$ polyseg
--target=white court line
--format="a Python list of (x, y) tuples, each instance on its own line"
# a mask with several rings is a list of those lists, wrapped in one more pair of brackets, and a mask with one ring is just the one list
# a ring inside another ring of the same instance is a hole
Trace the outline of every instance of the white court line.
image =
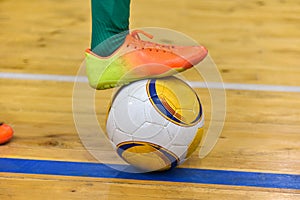
[[(275, 85), (253, 84), (228, 83), (217, 83), (211, 82), (207, 83), (203, 82), (189, 82), (189, 83), (192, 87), (199, 88), (224, 89), (222, 88), (229, 90), (240, 90), (263, 91), (286, 92), (291, 92), (300, 93), (300, 86), (293, 86)], [(33, 80), (51, 81), (68, 82), (88, 82), (87, 77), (81, 76), (75, 76), (61, 75), (39, 74), (34, 74), (12, 73), (8, 73), (0, 72), (0, 79), (10, 79)]]
[[(76, 76), (60, 75), (41, 74), (32, 74), (14, 73), (6, 73), (0, 72), (0, 78), (3, 79), (12, 79), (31, 80), (35, 80), (50, 81), (69, 82), (75, 82), (76, 78)], [(77, 78), (78, 83), (79, 82), (88, 82), (87, 77), (79, 76)]]

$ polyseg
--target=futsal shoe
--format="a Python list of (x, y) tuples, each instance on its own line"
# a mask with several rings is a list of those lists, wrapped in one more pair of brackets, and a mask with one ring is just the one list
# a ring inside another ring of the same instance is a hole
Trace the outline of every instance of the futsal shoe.
[(0, 123), (0, 145), (8, 142), (13, 136), (13, 129), (8, 125), (1, 122)]
[(208, 52), (206, 48), (202, 46), (186, 46), (164, 45), (148, 41), (142, 40), (138, 34), (142, 34), (151, 39), (153, 38), (153, 36), (141, 30), (135, 30), (126, 36), (125, 41), (113, 54), (107, 57), (102, 57), (94, 53), (89, 49), (86, 50), (86, 70), (90, 86), (96, 89), (107, 89), (126, 84), (135, 81), (148, 78), (158, 78), (170, 76), (176, 73), (181, 72), (190, 68), (202, 61), (206, 56)]

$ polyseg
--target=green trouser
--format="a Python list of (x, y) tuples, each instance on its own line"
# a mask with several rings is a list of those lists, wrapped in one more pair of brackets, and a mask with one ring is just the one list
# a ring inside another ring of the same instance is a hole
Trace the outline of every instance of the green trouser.
[(91, 0), (92, 16), (92, 29), (91, 48), (93, 52), (101, 56), (107, 56), (111, 55), (114, 51), (124, 43), (125, 38), (129, 31), (130, 2), (130, 0)]

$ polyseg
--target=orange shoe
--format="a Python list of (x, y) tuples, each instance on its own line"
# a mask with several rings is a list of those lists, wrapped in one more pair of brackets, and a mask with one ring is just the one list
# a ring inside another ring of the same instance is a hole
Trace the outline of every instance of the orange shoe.
[(134, 81), (149, 78), (158, 78), (172, 75), (190, 68), (197, 64), (205, 58), (208, 52), (206, 48), (202, 46), (186, 46), (164, 45), (142, 40), (140, 38), (138, 34), (141, 33), (152, 39), (153, 36), (140, 30), (134, 30), (131, 34), (127, 35), (125, 41), (122, 46), (117, 49), (110, 57), (102, 57), (95, 54), (89, 49), (86, 50), (86, 66), (87, 74), (91, 87), (98, 89), (103, 89), (112, 88), (121, 85), (127, 84)]
[(8, 125), (1, 122), (0, 123), (0, 145), (5, 143), (9, 141), (13, 136), (13, 129)]

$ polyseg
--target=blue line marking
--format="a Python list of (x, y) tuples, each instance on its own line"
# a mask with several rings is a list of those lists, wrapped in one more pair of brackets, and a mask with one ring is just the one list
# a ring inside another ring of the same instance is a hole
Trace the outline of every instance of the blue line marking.
[(29, 174), (52, 175), (89, 177), (100, 178), (111, 178), (158, 181), (179, 182), (188, 183), (211, 184), (216, 184), (234, 186), (246, 186), (266, 188), (291, 189), (298, 190), (300, 189), (300, 175), (292, 174), (282, 174), (269, 173), (247, 172), (231, 171), (219, 170), (193, 169), (183, 168), (176, 168), (172, 170), (164, 172), (148, 173), (128, 173), (115, 170), (109, 167), (109, 165), (97, 163), (77, 162), (56, 161), (44, 160), (33, 160), (6, 158), (0, 158), (0, 172)]

